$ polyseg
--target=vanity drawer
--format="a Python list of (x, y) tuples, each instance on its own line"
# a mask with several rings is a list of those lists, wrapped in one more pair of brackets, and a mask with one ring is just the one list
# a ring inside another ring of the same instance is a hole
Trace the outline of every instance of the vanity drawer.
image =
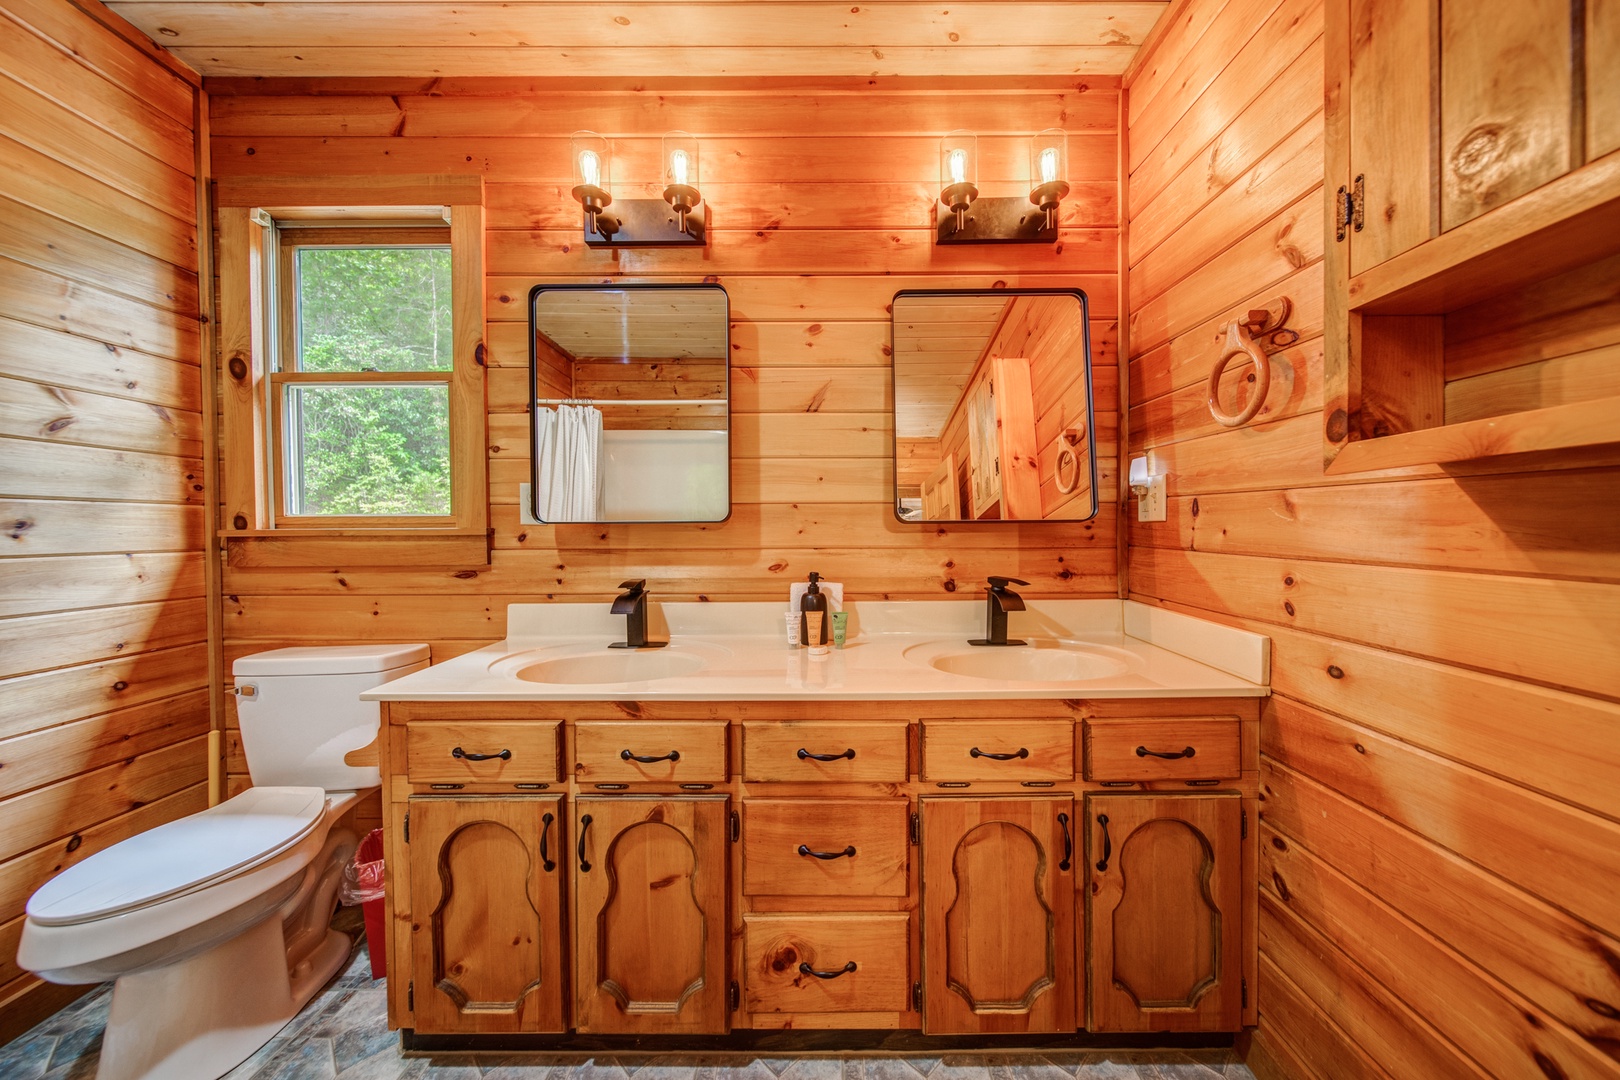
[[(909, 916), (904, 913), (772, 914), (744, 915), (744, 985), (747, 1011), (761, 1013), (904, 1012), (909, 1008)], [(821, 976), (800, 969), (804, 964)]]
[(903, 722), (756, 721), (743, 723), (743, 777), (750, 782), (883, 782), (904, 783), (908, 778), (907, 743), (908, 725)]
[(545, 783), (561, 781), (558, 730), (558, 722), (508, 721), (476, 722), (460, 721), (448, 722), (415, 721), (406, 724), (407, 777), (412, 784), (454, 783)]
[(1149, 718), (1099, 719), (1086, 720), (1083, 728), (1085, 779), (1095, 781), (1130, 781), (1235, 779), (1241, 776), (1240, 722), (1232, 717), (1159, 719)]
[(578, 721), (574, 727), (574, 774), (579, 783), (723, 783), (728, 776), (725, 721), (643, 722)]
[(929, 781), (1070, 781), (1074, 776), (1074, 724), (1066, 719), (1028, 721), (982, 720), (927, 721), (922, 726), (922, 779)]
[(752, 896), (904, 896), (908, 893), (909, 801), (902, 799), (864, 800), (770, 799), (750, 798), (743, 801), (743, 893)]

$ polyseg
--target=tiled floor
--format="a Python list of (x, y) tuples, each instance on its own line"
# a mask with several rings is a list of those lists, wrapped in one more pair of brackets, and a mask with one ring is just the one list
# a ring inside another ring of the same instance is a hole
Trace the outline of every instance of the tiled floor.
[[(570, 1080), (1100, 1080), (1253, 1080), (1252, 1074), (1227, 1050), (1163, 1051), (1077, 1051), (1060, 1053), (758, 1057), (746, 1054), (447, 1054), (407, 1059), (400, 1055), (397, 1033), (387, 1030), (384, 984), (372, 981), (363, 940), (349, 965), (279, 1035), (229, 1075), (229, 1080)], [(111, 989), (110, 984), (97, 989), (0, 1050), (0, 1076), (6, 1080), (89, 1080), (94, 1076)]]

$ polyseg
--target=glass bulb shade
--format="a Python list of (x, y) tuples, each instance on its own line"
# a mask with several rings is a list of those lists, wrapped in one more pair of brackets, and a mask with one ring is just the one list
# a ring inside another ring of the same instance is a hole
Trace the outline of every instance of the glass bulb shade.
[(671, 131), (662, 136), (662, 154), (664, 165), (664, 183), (670, 185), (697, 188), (700, 182), (700, 161), (698, 138), (684, 131)]
[(592, 188), (606, 191), (610, 186), (611, 148), (607, 138), (590, 131), (576, 131), (571, 137), (571, 145), (575, 186)]
[(948, 133), (940, 141), (940, 184), (942, 189), (961, 184), (977, 185), (977, 136), (971, 131), (959, 130)]
[(1067, 134), (1063, 129), (1051, 128), (1040, 132), (1030, 138), (1030, 174), (1032, 187), (1059, 182), (1067, 182), (1068, 164)]

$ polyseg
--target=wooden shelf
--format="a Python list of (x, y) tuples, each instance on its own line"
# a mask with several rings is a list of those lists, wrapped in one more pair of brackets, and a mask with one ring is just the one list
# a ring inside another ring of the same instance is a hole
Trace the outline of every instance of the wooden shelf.
[(1324, 471), (1329, 474), (1354, 473), (1453, 462), (1492, 456), (1579, 447), (1620, 442), (1620, 396), (1544, 408), (1352, 442), (1342, 448)]

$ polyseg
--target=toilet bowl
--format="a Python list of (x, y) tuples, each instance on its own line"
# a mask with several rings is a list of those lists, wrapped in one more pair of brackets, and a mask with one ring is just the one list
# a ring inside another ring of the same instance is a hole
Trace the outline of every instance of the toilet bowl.
[(427, 665), (426, 645), (277, 650), (241, 658), (233, 669), (241, 699), (238, 710), (253, 787), (214, 807), (148, 831), (92, 855), (49, 881), (30, 897), (18, 954), (19, 964), (50, 982), (76, 984), (116, 980), (97, 1074), (100, 1080), (207, 1080), (227, 1073), (276, 1034), (341, 967), (350, 953), (349, 938), (328, 928), (341, 875), (358, 839), (341, 821), (378, 784), (377, 768), (350, 766), (342, 758), (376, 738), (378, 706), (358, 701), (359, 692)]

